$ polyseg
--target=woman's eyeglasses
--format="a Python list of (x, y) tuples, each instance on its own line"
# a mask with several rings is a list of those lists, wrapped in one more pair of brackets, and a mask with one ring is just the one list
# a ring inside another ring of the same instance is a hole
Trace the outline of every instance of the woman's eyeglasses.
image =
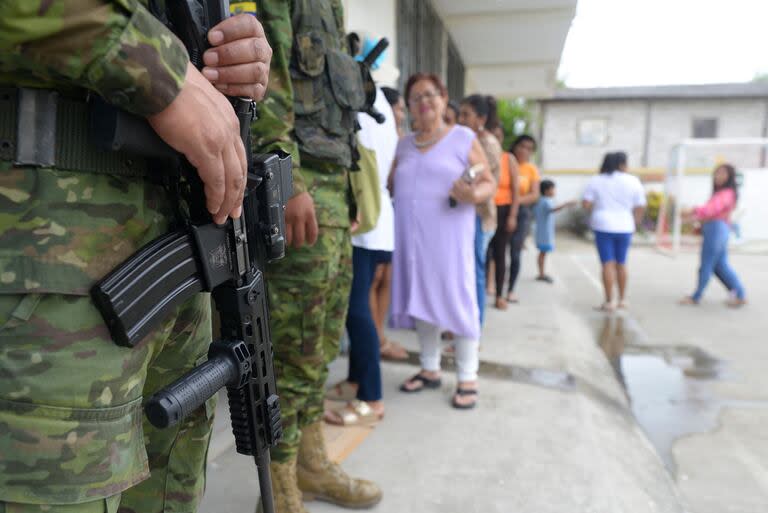
[(438, 92), (434, 91), (429, 92), (429, 91), (415, 96), (409, 99), (409, 104), (414, 105), (421, 104), (422, 100), (426, 100), (431, 101), (439, 96), (440, 96)]

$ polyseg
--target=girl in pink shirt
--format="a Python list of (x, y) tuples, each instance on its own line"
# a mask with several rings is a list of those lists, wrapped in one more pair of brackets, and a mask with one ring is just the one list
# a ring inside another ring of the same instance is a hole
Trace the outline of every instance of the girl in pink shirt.
[(683, 212), (683, 216), (690, 220), (699, 220), (702, 224), (703, 241), (701, 251), (701, 263), (698, 275), (698, 285), (694, 294), (683, 299), (681, 303), (694, 305), (699, 303), (706, 287), (713, 273), (721, 280), (733, 296), (728, 302), (729, 306), (738, 307), (746, 303), (745, 292), (740, 280), (728, 262), (728, 240), (731, 232), (730, 217), (737, 204), (738, 196), (735, 168), (727, 163), (717, 167), (713, 174), (713, 194), (706, 204)]

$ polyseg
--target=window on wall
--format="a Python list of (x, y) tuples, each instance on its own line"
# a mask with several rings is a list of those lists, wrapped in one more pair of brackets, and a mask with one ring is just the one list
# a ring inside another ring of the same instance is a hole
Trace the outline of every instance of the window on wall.
[(588, 146), (605, 146), (608, 142), (608, 119), (582, 119), (577, 126), (577, 141), (579, 145)]
[(697, 139), (712, 138), (718, 138), (718, 118), (694, 118), (692, 124), (692, 137)]

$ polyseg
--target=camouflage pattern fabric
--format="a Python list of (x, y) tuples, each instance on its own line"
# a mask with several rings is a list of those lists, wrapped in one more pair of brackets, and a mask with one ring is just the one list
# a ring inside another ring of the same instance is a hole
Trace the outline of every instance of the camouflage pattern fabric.
[[(210, 312), (207, 295), (198, 295), (132, 350), (113, 344), (101, 318), (88, 297), (55, 294), (0, 294), (0, 463), (0, 503), (9, 511), (41, 511), (37, 505), (69, 505), (96, 510), (110, 498), (125, 513), (153, 513), (176, 511), (194, 511), (203, 493), (205, 457), (210, 434), (214, 403), (198, 410), (177, 427), (158, 431), (145, 422), (142, 430), (141, 396), (148, 396), (204, 360), (210, 340)], [(122, 493), (122, 501), (114, 498)]]
[(267, 94), (258, 107), (258, 115), (252, 124), (252, 147), (256, 153), (267, 153), (279, 150), (291, 155), (294, 168), (293, 173), (293, 194), (296, 195), (307, 191), (300, 165), (300, 157), (298, 145), (293, 136), (295, 118), (293, 97), (294, 91), (290, 75), (289, 67), (293, 42), (293, 32), (291, 18), (291, 2), (284, 0), (262, 0), (257, 3), (258, 16), (262, 23), (267, 38), (273, 51)]
[[(0, 513), (22, 513), (44, 511), (89, 513), (194, 511), (204, 488), (204, 463), (212, 424), (213, 404), (199, 410), (176, 429), (157, 431), (142, 423), (141, 400), (203, 360), (210, 340), (210, 299), (203, 294), (186, 304), (132, 350), (115, 346), (87, 294), (92, 284), (147, 242), (168, 231), (171, 217), (171, 200), (162, 188), (140, 179), (81, 173), (76, 170), (17, 167), (0, 159)], [(46, 87), (78, 98), (93, 90), (118, 106), (139, 114), (158, 112), (173, 100), (182, 86), (188, 56), (178, 40), (149, 14), (144, 0), (7, 0), (0, 10), (0, 85)]]
[[(289, 461), (297, 456), (301, 429), (319, 420), (323, 410), (323, 395), (328, 363), (336, 357), (344, 327), (351, 282), (351, 244), (349, 232), (349, 187), (348, 170), (342, 166), (309, 158), (296, 134), (296, 116), (307, 113), (297, 111), (303, 104), (295, 100), (304, 82), (297, 80), (291, 69), (297, 20), (305, 13), (307, 1), (261, 0), (256, 2), (259, 16), (273, 50), (268, 91), (265, 101), (259, 105), (259, 117), (252, 125), (254, 152), (261, 153), (278, 149), (291, 153), (294, 160), (294, 195), (307, 192), (313, 197), (320, 231), (316, 246), (298, 249), (288, 248), (284, 259), (269, 266), (267, 273), (277, 386), (280, 397), (284, 434), (282, 443), (272, 451), (272, 457), (278, 464)], [(343, 14), (340, 0), (322, 0), (313, 3), (312, 9), (320, 9), (330, 13), (324, 32), (337, 27), (336, 41), (343, 40)]]
[(284, 439), (272, 452), (273, 459), (281, 464), (297, 456), (301, 429), (320, 420), (323, 412), (324, 387), (328, 374), (328, 364), (338, 355), (339, 345), (344, 328), (351, 284), (352, 262), (351, 238), (348, 229), (322, 226), (316, 246), (290, 250), (285, 259), (269, 266), (267, 278), (269, 288), (271, 324), (275, 356), (275, 367), (283, 421)]
[[(323, 162), (308, 155), (301, 139), (295, 135), (296, 114), (305, 114), (300, 107), (307, 102), (305, 87), (309, 82), (296, 79), (290, 68), (292, 57), (294, 53), (294, 20), (301, 18), (303, 2), (293, 2), (285, 0), (262, 0), (256, 2), (259, 16), (273, 51), (267, 96), (259, 106), (259, 115), (252, 125), (253, 151), (259, 153), (281, 150), (291, 154), (294, 162), (294, 195), (304, 192), (309, 192), (315, 203), (317, 219), (320, 225), (331, 227), (349, 227), (349, 181), (347, 168), (331, 162)], [(334, 47), (340, 47), (343, 36), (343, 14), (340, 0), (324, 0), (319, 2), (312, 2), (314, 8), (326, 12), (325, 17), (330, 28), (336, 26), (339, 30)], [(301, 95), (304, 100), (297, 102), (296, 95)], [(319, 126), (315, 130), (325, 130)], [(355, 69), (359, 76), (359, 69)]]
[(137, 114), (146, 115), (161, 111), (175, 98), (181, 88), (189, 59), (183, 44), (145, 9), (148, 0), (5, 0), (0, 11), (0, 85), (12, 85), (54, 89), (67, 92), (81, 92), (85, 89), (97, 92), (114, 105)]

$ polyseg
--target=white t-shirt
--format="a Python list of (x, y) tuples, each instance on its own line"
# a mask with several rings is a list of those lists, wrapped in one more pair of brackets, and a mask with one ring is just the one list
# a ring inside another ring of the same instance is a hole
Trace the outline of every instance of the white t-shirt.
[(381, 196), (381, 208), (379, 217), (375, 228), (364, 234), (353, 236), (352, 241), (353, 246), (371, 250), (387, 251), (392, 252), (395, 244), (394, 229), (394, 213), (391, 199), (387, 187), (387, 182), (395, 156), (398, 141), (398, 137), (393, 110), (387, 101), (383, 92), (378, 87), (374, 107), (385, 116), (384, 124), (379, 124), (369, 115), (362, 113), (358, 114), (358, 120), (362, 128), (358, 133), (360, 144), (376, 153)]
[(601, 174), (592, 178), (588, 184), (584, 193), (583, 199), (593, 204), (590, 222), (591, 228), (596, 231), (612, 233), (633, 233), (635, 229), (635, 222), (633, 211), (636, 207), (642, 207), (646, 205), (646, 198), (644, 189), (639, 179), (632, 175), (620, 171), (616, 171), (611, 174)]

